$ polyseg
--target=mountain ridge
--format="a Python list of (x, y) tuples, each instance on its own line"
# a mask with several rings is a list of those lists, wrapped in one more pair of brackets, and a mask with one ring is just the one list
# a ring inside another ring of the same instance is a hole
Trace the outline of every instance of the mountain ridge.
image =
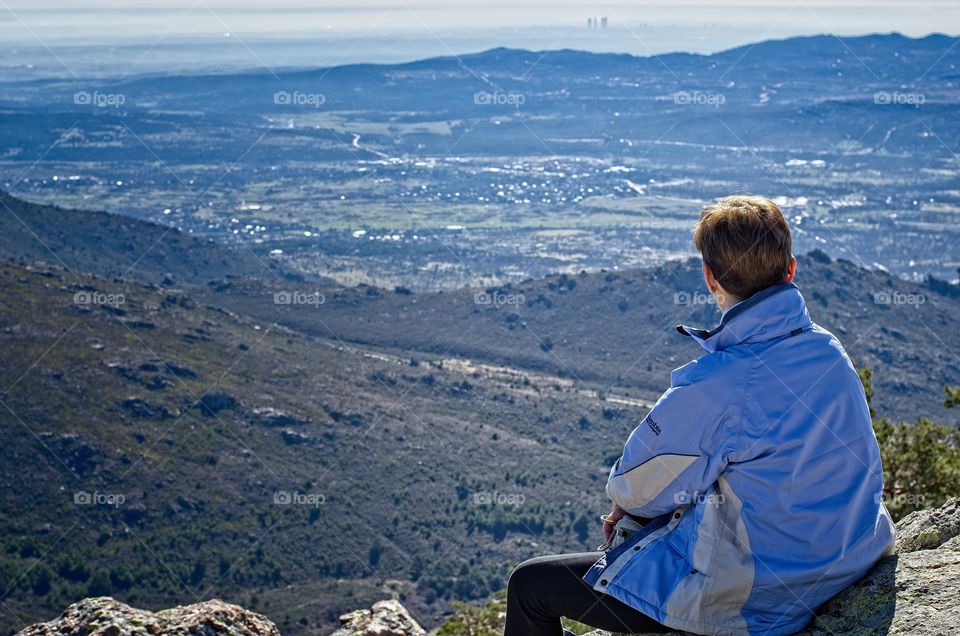
[(259, 256), (244, 248), (232, 249), (211, 241), (192, 236), (172, 226), (103, 211), (74, 209), (29, 202), (0, 190), (0, 252), (7, 257), (31, 263), (47, 261), (68, 270), (75, 269), (105, 277), (122, 277), (145, 282), (184, 285), (206, 285), (212, 278), (259, 277), (319, 281), (318, 277), (306, 276), (264, 256)]
[[(442, 62), (456, 66), (462, 62), (495, 60), (501, 62), (504, 55), (521, 58), (533, 58), (537, 63), (551, 57), (577, 57), (605, 61), (653, 61), (658, 59), (679, 60), (689, 58), (703, 59), (710, 58), (738, 57), (755, 49), (762, 53), (764, 49), (777, 49), (786, 45), (799, 43), (814, 45), (826, 42), (852, 43), (857, 44), (872, 44), (879, 41), (922, 44), (958, 42), (960, 37), (942, 33), (932, 33), (921, 36), (909, 36), (899, 32), (893, 32), (852, 35), (814, 34), (761, 40), (709, 53), (686, 52), (681, 50), (643, 55), (624, 53), (588, 51), (574, 48), (534, 49), (501, 46), (460, 54), (432, 56), (405, 62), (362, 62), (329, 66), (305, 66), (280, 69), (277, 73), (280, 77), (316, 74), (325, 74), (335, 69), (362, 71), (389, 67), (406, 68), (418, 68)], [(252, 75), (270, 75), (261, 68), (255, 67), (247, 71), (216, 74), (217, 78), (248, 77)], [(208, 77), (214, 74), (206, 73), (175, 75), (174, 78)], [(143, 78), (134, 74), (125, 82), (134, 82)], [(157, 75), (151, 74), (150, 79), (157, 79)]]
[[(697, 259), (677, 260), (652, 268), (555, 275), (508, 285), (414, 294), (364, 285), (346, 286), (301, 273), (269, 258), (191, 238), (170, 228), (107, 213), (91, 213), (22, 203), (45, 223), (37, 226), (43, 236), (30, 235), (0, 206), (0, 256), (25, 262), (56, 261), (48, 249), (63, 253), (75, 269), (106, 277), (118, 275), (114, 263), (136, 260), (135, 244), (159, 257), (127, 276), (135, 281), (186, 289), (199, 300), (307, 334), (418, 355), (451, 356), (602, 386), (625, 386), (641, 392), (643, 400), (657, 397), (672, 368), (701, 354), (700, 349), (671, 331), (680, 322), (711, 328), (720, 316), (703, 284)], [(960, 345), (957, 334), (939, 327), (960, 318), (960, 287), (933, 279), (920, 285), (817, 252), (800, 256), (797, 279), (815, 321), (836, 332), (859, 366), (877, 367), (878, 405), (883, 413), (909, 420), (920, 413), (951, 422), (957, 414), (935, 406), (942, 398), (942, 386), (960, 383), (960, 363), (947, 353)], [(297, 305), (294, 298), (308, 301), (312, 294), (317, 304)], [(645, 364), (636, 364), (636, 352), (645, 352)], [(228, 265), (208, 267), (217, 258)], [(188, 263), (175, 270), (176, 258)], [(106, 229), (90, 230), (102, 221)], [(936, 306), (937, 312), (918, 313)]]

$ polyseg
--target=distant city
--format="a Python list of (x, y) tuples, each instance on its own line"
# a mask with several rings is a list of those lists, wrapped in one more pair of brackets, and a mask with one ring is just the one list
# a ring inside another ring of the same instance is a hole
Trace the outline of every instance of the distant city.
[(592, 17), (587, 19), (587, 26), (588, 30), (596, 30), (598, 29), (603, 30), (607, 29), (608, 23), (608, 18), (605, 16), (601, 18)]

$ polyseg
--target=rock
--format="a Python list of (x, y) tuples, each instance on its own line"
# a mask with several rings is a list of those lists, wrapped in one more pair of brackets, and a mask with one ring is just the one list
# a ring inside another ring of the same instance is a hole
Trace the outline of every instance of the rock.
[(289, 429), (285, 429), (282, 433), (282, 438), (284, 442), (290, 445), (306, 443), (310, 441), (310, 437), (308, 435)]
[(960, 535), (960, 498), (954, 498), (938, 509), (916, 511), (903, 518), (898, 524), (898, 532), (896, 542), (896, 552), (901, 553), (927, 549), (935, 549), (954, 537)]
[(337, 423), (341, 423), (352, 426), (362, 426), (365, 422), (364, 416), (360, 413), (350, 411), (344, 412), (325, 406), (325, 410), (332, 420)]
[(180, 606), (160, 611), (155, 613), (133, 608), (110, 597), (99, 597), (85, 599), (68, 607), (60, 617), (49, 622), (32, 625), (19, 632), (17, 636), (157, 636), (166, 635), (189, 636), (280, 636), (280, 632), (273, 622), (260, 615), (218, 600), (212, 600), (187, 606)]
[(412, 618), (407, 610), (396, 600), (386, 600), (375, 603), (369, 610), (359, 610), (340, 616), (341, 627), (332, 636), (426, 636), (426, 631)]
[(146, 320), (138, 319), (133, 320), (128, 320), (123, 322), (130, 328), (133, 329), (154, 329), (158, 326), (154, 322)]
[(254, 415), (257, 416), (261, 423), (269, 427), (288, 427), (304, 425), (309, 421), (294, 416), (277, 408), (269, 407), (260, 407), (253, 410)]
[(78, 475), (83, 478), (96, 474), (104, 460), (103, 454), (77, 433), (66, 433), (56, 436), (51, 432), (42, 432), (40, 436), (47, 444), (61, 461)]
[(167, 371), (177, 377), (187, 379), (194, 379), (198, 377), (198, 373), (187, 367), (178, 365), (172, 362), (168, 362), (164, 364)]
[(205, 416), (212, 417), (221, 411), (233, 409), (237, 408), (238, 402), (234, 397), (224, 392), (216, 392), (203, 395), (197, 402), (195, 406), (200, 409)]
[(896, 554), (881, 560), (864, 578), (848, 588), (819, 608), (816, 616), (803, 634), (818, 636), (834, 633), (883, 633), (892, 636), (913, 634), (952, 635), (960, 632), (960, 545), (960, 498), (953, 498), (938, 509), (918, 511), (905, 516), (897, 525)]
[(148, 369), (152, 367), (159, 370), (158, 366), (149, 364), (141, 365), (137, 370), (117, 362), (108, 362), (107, 366), (122, 377), (127, 380), (145, 387), (151, 390), (160, 390), (171, 387), (174, 383), (159, 372), (145, 376), (137, 371), (150, 372), (144, 371), (144, 366)]
[[(953, 498), (937, 509), (912, 512), (897, 523), (896, 553), (883, 559), (862, 579), (852, 585), (819, 608), (813, 620), (798, 636), (827, 636), (833, 634), (884, 634), (888, 636), (926, 635), (945, 636), (960, 633), (960, 537), (960, 498)], [(585, 636), (612, 636), (608, 631), (591, 631)]]
[[(914, 512), (897, 523), (896, 553), (883, 559), (863, 578), (824, 604), (800, 636), (824, 636), (836, 634), (884, 634), (888, 636), (926, 635), (946, 636), (960, 633), (960, 507), (960, 498), (953, 498), (938, 509)], [(280, 636), (276, 626), (265, 617), (216, 600), (151, 613), (130, 607), (109, 597), (85, 599), (72, 605), (57, 619), (25, 628), (16, 636), (218, 636)], [(332, 636), (426, 636), (426, 632), (396, 599), (376, 602), (370, 609), (353, 611), (340, 617), (341, 626)], [(614, 636), (607, 632), (596, 629), (585, 636)]]
[(173, 413), (163, 405), (154, 405), (138, 397), (130, 397), (120, 402), (120, 406), (127, 410), (133, 417), (153, 420), (166, 419), (174, 417)]

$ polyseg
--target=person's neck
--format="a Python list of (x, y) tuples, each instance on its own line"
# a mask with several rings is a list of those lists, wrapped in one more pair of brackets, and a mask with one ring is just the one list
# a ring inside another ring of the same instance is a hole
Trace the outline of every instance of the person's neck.
[(723, 315), (731, 308), (743, 300), (732, 296), (725, 296), (722, 301), (718, 298), (717, 303)]

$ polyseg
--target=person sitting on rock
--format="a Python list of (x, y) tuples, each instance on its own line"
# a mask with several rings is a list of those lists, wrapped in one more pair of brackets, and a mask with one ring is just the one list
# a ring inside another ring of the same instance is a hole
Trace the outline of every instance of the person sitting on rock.
[(614, 632), (661, 632), (675, 629), (698, 634), (790, 634), (804, 627), (818, 606), (864, 575), (892, 547), (895, 527), (884, 505), (880, 455), (864, 390), (857, 372), (836, 336), (811, 321), (801, 292), (793, 282), (796, 269), (788, 226), (775, 202), (759, 196), (733, 196), (704, 207), (694, 231), (694, 243), (701, 256), (704, 281), (723, 314), (718, 326), (710, 330), (680, 326), (676, 329), (702, 346), (707, 353), (672, 372), (670, 387), (628, 437), (620, 458), (613, 465), (605, 488), (613, 510), (602, 518), (607, 551), (545, 556), (524, 561), (511, 573), (508, 589), (505, 636), (561, 636), (561, 616)]

